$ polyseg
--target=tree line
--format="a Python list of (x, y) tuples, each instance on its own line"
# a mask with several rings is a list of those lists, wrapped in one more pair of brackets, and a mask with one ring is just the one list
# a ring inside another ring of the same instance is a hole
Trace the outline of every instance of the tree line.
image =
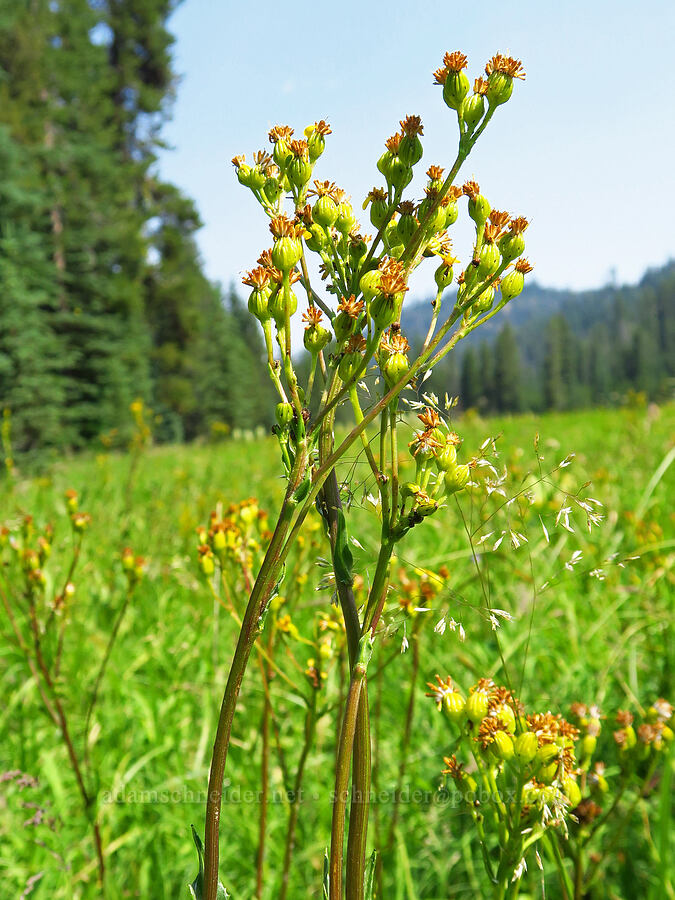
[(534, 289), (535, 300), (542, 304), (539, 312), (501, 325), (489, 339), (479, 343), (468, 341), (461, 354), (451, 355), (435, 370), (423, 386), (442, 396), (445, 392), (458, 397), (462, 408), (475, 408), (488, 413), (533, 410), (567, 410), (592, 405), (606, 405), (620, 403), (629, 391), (637, 391), (654, 400), (664, 400), (672, 396), (675, 385), (675, 262), (648, 272), (637, 285), (630, 287), (611, 287), (565, 296), (559, 311), (550, 312), (557, 304), (539, 288)]
[(192, 439), (217, 422), (241, 426), (264, 420), (270, 405), (260, 339), (233, 292), (226, 294), (204, 276), (194, 236), (202, 224), (192, 201), (157, 175), (157, 156), (175, 85), (167, 20), (177, 3), (169, 0), (0, 0), (0, 407), (10, 409), (15, 449), (76, 448), (131, 425), (130, 404), (139, 397), (156, 412), (160, 438)]

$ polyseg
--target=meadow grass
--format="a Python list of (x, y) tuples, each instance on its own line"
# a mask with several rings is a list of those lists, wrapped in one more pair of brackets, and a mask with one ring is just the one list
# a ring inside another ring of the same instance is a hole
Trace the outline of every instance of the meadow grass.
[[(374, 802), (369, 839), (383, 850), (383, 897), (404, 900), (480, 896), (485, 880), (464, 813), (438, 793), (443, 756), (451, 752), (452, 736), (424, 692), (436, 673), (449, 674), (465, 687), (483, 675), (509, 681), (527, 706), (566, 714), (575, 700), (599, 704), (603, 710), (645, 706), (660, 695), (673, 700), (672, 598), (675, 545), (673, 466), (665, 469), (675, 434), (675, 405), (484, 420), (466, 416), (457, 423), (467, 456), (498, 434), (496, 470), (506, 465), (505, 495), (467, 494), (408, 535), (394, 565), (386, 639), (379, 642), (370, 672), (382, 670), (370, 693), (374, 739)], [(12, 525), (26, 514), (55, 526), (53, 557), (46, 568), (48, 597), (66, 577), (72, 539), (63, 493), (73, 487), (92, 520), (74, 577), (75, 594), (68, 610), (59, 690), (66, 699), (80, 747), (89, 692), (127, 586), (119, 557), (125, 545), (147, 559), (146, 575), (135, 590), (107, 668), (88, 738), (112, 897), (184, 897), (197, 868), (189, 824), (201, 830), (209, 759), (220, 698), (238, 628), (229, 611), (218, 605), (198, 569), (196, 530), (215, 508), (253, 497), (273, 514), (283, 495), (275, 441), (272, 437), (204, 446), (151, 448), (133, 457), (105, 452), (60, 461), (38, 476), (3, 483), (1, 519)], [(3, 640), (0, 649), (0, 773), (18, 770), (38, 780), (22, 786), (15, 777), (0, 784), (0, 897), (20, 897), (33, 880), (35, 897), (95, 898), (96, 860), (65, 750), (0, 609)], [(222, 822), (221, 877), (237, 900), (253, 896), (259, 807), (262, 689), (257, 666), (250, 667), (237, 710)], [(319, 897), (324, 848), (329, 839), (341, 663), (337, 658), (321, 692), (316, 738), (307, 763), (289, 897)], [(267, 897), (277, 897), (289, 802), (283, 794), (284, 767), (293, 772), (301, 751), (308, 685), (304, 670), (314, 650), (288, 634), (278, 641), (275, 659), (284, 677), (273, 677), (275, 748), (271, 755)], [(672, 896), (668, 859), (672, 853), (670, 780), (663, 778), (636, 810), (612, 852), (598, 897)], [(317, 613), (330, 607), (331, 589), (315, 590), (327, 571), (315, 565), (315, 557), (328, 555), (318, 517), (310, 524), (302, 567), (291, 565), (281, 593), (295, 599), (282, 607), (304, 636), (311, 633)], [(377, 546), (377, 523), (369, 503), (368, 464), (356, 457), (344, 461), (340, 474), (348, 488), (356, 570), (367, 584)], [(554, 523), (560, 510), (588, 482), (582, 493), (603, 501), (605, 521), (589, 533), (582, 510), (570, 509), (570, 531)], [(449, 577), (429, 603), (401, 587), (425, 570), (435, 573), (445, 565)], [(530, 872), (531, 897), (545, 879), (546, 896), (561, 897), (553, 869), (544, 858), (544, 873)], [(444, 614), (465, 629), (465, 641), (449, 627), (442, 636), (433, 629)], [(489, 617), (492, 606), (512, 614), (494, 631)], [(393, 830), (394, 791), (402, 787)], [(612, 742), (609, 724), (600, 739)], [(639, 813), (649, 803), (651, 819)], [(572, 452), (571, 464), (556, 468)]]

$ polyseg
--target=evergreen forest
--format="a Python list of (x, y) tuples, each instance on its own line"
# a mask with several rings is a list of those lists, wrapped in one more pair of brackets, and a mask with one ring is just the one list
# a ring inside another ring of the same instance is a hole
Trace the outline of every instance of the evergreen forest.
[[(14, 451), (72, 450), (105, 440), (123, 445), (133, 424), (128, 409), (137, 398), (153, 411), (155, 439), (169, 441), (190, 440), (236, 427), (270, 426), (271, 403), (261, 335), (234, 288), (225, 290), (205, 277), (195, 238), (202, 222), (192, 200), (159, 175), (158, 157), (177, 82), (172, 66), (172, 36), (167, 24), (176, 0), (0, 0), (0, 408), (9, 410)], [(647, 273), (637, 286), (578, 293), (529, 287), (482, 343), (470, 343), (433, 372), (424, 389), (459, 396), (462, 407), (498, 412), (619, 403), (631, 389), (658, 400), (671, 394), (675, 368), (675, 263)], [(403, 326), (413, 341), (426, 314), (426, 303), (405, 312)]]

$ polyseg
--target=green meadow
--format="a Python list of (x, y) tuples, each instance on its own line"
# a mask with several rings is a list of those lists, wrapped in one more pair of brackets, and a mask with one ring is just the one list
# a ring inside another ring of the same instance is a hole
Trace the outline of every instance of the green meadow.
[[(33, 476), (17, 471), (0, 482), (3, 534), (0, 622), (0, 898), (99, 898), (92, 822), (98, 823), (110, 898), (185, 898), (198, 866), (190, 825), (202, 832), (208, 767), (219, 706), (246, 596), (241, 575), (206, 578), (199, 567), (197, 531), (215, 510), (224, 518), (230, 506), (254, 496), (273, 521), (284, 491), (275, 438), (238, 436), (212, 445), (138, 447), (127, 454), (102, 451), (58, 461)], [(449, 675), (465, 690), (481, 676), (509, 685), (529, 710), (567, 715), (574, 701), (600, 706), (599, 759), (613, 754), (613, 715), (618, 709), (645, 710), (659, 697), (674, 701), (675, 653), (672, 626), (675, 547), (675, 405), (488, 419), (466, 416), (456, 422), (466, 460), (487, 440), (488, 465), (476, 471), (476, 485), (408, 535), (398, 546), (389, 600), (369, 679), (374, 779), (369, 841), (381, 851), (380, 896), (393, 900), (483, 897), (485, 878), (468, 813), (442, 785), (443, 757), (453, 752), (454, 732), (425, 693), (436, 674)], [(221, 878), (235, 900), (254, 897), (257, 866), (265, 870), (267, 898), (279, 897), (291, 800), (288, 796), (306, 746), (288, 886), (289, 898), (321, 897), (323, 857), (329, 838), (338, 713), (345, 690), (345, 650), (331, 588), (330, 555), (318, 515), (308, 525), (269, 613), (247, 673), (235, 719), (221, 826)], [(614, 814), (621, 827), (598, 837), (598, 876), (589, 898), (673, 897), (671, 803), (668, 786), (674, 756), (667, 746), (664, 765), (639, 795), (625, 794)], [(22, 646), (35, 650), (17, 542), (26, 547), (49, 523), (54, 530), (36, 605), (41, 653), (60, 662), (54, 682), (77, 756), (86, 764), (87, 812), (62, 734), (48, 713)], [(353, 455), (340, 468), (359, 589), (372, 575), (378, 530), (367, 463)], [(563, 897), (552, 860), (542, 850), (540, 871), (533, 858), (520, 897)], [(262, 750), (268, 757), (267, 842), (258, 860)], [(64, 495), (74, 489), (92, 521), (81, 535), (71, 528)], [(131, 586), (122, 561), (126, 546), (142, 559), (143, 578)], [(118, 631), (89, 713), (90, 699), (114, 628)], [(318, 653), (324, 653), (320, 687), (311, 681)], [(312, 740), (305, 742), (310, 708)], [(608, 762), (607, 780), (617, 776)]]

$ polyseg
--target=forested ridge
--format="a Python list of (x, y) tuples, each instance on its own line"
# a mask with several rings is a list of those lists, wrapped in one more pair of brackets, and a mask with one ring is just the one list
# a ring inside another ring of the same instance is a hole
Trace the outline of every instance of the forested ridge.
[(123, 441), (130, 403), (139, 397), (154, 410), (159, 437), (176, 440), (204, 434), (214, 422), (245, 425), (262, 420), (268, 407), (266, 374), (260, 362), (261, 342), (232, 296), (226, 296), (204, 276), (194, 237), (201, 224), (194, 202), (158, 176), (157, 159), (162, 125), (169, 113), (175, 83), (167, 19), (176, 3), (171, 0), (0, 0), (0, 405), (11, 411), (14, 449), (77, 448), (113, 431)]
[[(553, 409), (564, 410), (593, 405), (611, 405), (621, 402), (630, 390), (643, 393), (648, 399), (662, 400), (672, 396), (675, 383), (675, 261), (647, 272), (636, 286), (607, 286), (596, 290), (579, 292), (547, 289), (535, 284), (526, 287), (522, 294), (482, 329), (478, 340), (471, 335), (434, 371), (424, 388), (459, 396), (461, 405), (492, 412)], [(427, 302), (404, 309), (403, 324), (412, 341), (420, 340), (428, 312)]]

